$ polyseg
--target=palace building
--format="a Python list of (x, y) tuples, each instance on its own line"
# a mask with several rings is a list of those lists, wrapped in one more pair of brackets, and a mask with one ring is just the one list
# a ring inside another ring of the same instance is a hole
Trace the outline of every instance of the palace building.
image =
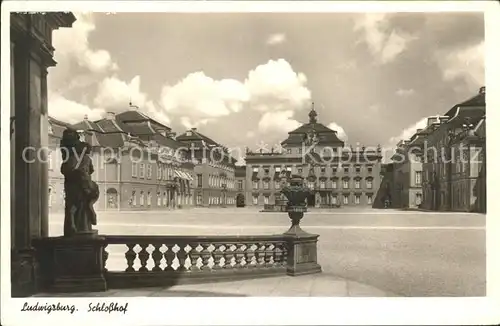
[(199, 132), (196, 128), (193, 128), (178, 136), (176, 140), (183, 144), (188, 150), (189, 154), (189, 158), (194, 164), (194, 173), (195, 179), (194, 188), (195, 206), (211, 207), (231, 205), (232, 206), (236, 204), (235, 164), (237, 160), (231, 156), (227, 148)]
[(380, 185), (380, 173), (382, 156), (380, 147), (369, 149), (365, 147), (355, 149), (345, 146), (344, 142), (338, 138), (336, 131), (328, 128), (317, 120), (317, 113), (313, 107), (309, 114), (309, 122), (288, 133), (288, 137), (281, 144), (283, 150), (267, 152), (246, 152), (246, 172), (245, 193), (246, 205), (261, 205), (273, 204), (280, 196), (282, 174), (288, 175), (297, 174), (303, 176), (312, 192), (307, 201), (308, 206), (313, 207), (371, 206)]
[(91, 177), (99, 185), (100, 197), (95, 206), (97, 210), (122, 210), (175, 209), (193, 206), (194, 164), (189, 160), (187, 151), (179, 141), (175, 140), (170, 128), (150, 118), (137, 110), (131, 110), (118, 114), (109, 112), (105, 118), (97, 121), (91, 121), (86, 118), (79, 123), (71, 125), (49, 118), (49, 179), (48, 195), (49, 209), (53, 211), (63, 210), (64, 202), (63, 175), (59, 172), (62, 159), (58, 146), (63, 130), (68, 126), (80, 131), (85, 139), (93, 148), (92, 158), (95, 171)]

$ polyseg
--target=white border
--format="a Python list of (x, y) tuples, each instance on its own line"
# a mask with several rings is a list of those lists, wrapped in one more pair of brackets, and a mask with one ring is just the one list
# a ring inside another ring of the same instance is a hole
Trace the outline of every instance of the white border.
[[(197, 298), (72, 298), (30, 299), (41, 303), (62, 301), (79, 306), (81, 310), (73, 315), (58, 313), (20, 313), (20, 308), (26, 299), (10, 299), (10, 168), (10, 157), (5, 149), (10, 148), (9, 135), (10, 96), (1, 96), (1, 142), (2, 146), (1, 165), (2, 214), (1, 261), (1, 299), (2, 325), (28, 325), (34, 322), (38, 325), (74, 325), (103, 324), (132, 325), (147, 324), (232, 325), (253, 324), (257, 325), (310, 324), (315, 325), (338, 324), (387, 324), (453, 324), (458, 325), (499, 323), (500, 315), (494, 307), (500, 307), (500, 290), (498, 281), (500, 272), (498, 249), (500, 245), (498, 211), (498, 200), (500, 193), (491, 180), (500, 180), (500, 172), (494, 168), (499, 155), (494, 143), (497, 130), (492, 127), (498, 125), (500, 112), (500, 86), (497, 81), (500, 74), (500, 42), (494, 42), (499, 39), (500, 23), (499, 6), (495, 1), (423, 2), (288, 2), (226, 2), (212, 1), (208, 2), (114, 1), (7, 1), (2, 3), (2, 49), (1, 72), (10, 71), (9, 56), (9, 11), (47, 11), (51, 10), (113, 12), (149, 12), (157, 11), (194, 12), (362, 12), (485, 11), (486, 39), (486, 75), (488, 118), (488, 181), (487, 248), (487, 288), (488, 296), (484, 298), (309, 298), (215, 298), (206, 299)], [(129, 311), (126, 315), (88, 314), (83, 311), (90, 301), (109, 301), (129, 302)], [(9, 73), (1, 73), (3, 94), (9, 94)]]

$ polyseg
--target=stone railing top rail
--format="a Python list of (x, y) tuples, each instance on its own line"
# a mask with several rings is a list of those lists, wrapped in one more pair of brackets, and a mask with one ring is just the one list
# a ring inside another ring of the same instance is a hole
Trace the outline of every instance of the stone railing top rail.
[(212, 242), (257, 242), (261, 241), (270, 242), (280, 242), (284, 241), (285, 235), (207, 235), (199, 236), (193, 235), (193, 236), (147, 235), (104, 235), (105, 242), (109, 244), (121, 244), (126, 242), (145, 243), (154, 244), (152, 243), (167, 242), (171, 243), (178, 242), (183, 243), (194, 242), (199, 243)]

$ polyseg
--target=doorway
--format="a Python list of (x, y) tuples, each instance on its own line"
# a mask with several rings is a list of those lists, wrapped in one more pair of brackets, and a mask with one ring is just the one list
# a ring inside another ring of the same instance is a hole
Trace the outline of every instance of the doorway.
[(307, 201), (307, 206), (310, 207), (314, 207), (315, 205), (315, 196), (314, 194), (310, 194), (309, 196), (308, 194)]

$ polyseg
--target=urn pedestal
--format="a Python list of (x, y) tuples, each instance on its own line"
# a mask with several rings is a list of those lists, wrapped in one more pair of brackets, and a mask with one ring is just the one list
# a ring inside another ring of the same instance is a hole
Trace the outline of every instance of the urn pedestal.
[(104, 275), (104, 265), (103, 254), (105, 242), (104, 237), (98, 236), (96, 231), (74, 235), (70, 237), (60, 237), (37, 239), (36, 244), (37, 256), (40, 263), (40, 276), (42, 289), (43, 291), (68, 293), (73, 292), (95, 292), (106, 291), (107, 287)]

